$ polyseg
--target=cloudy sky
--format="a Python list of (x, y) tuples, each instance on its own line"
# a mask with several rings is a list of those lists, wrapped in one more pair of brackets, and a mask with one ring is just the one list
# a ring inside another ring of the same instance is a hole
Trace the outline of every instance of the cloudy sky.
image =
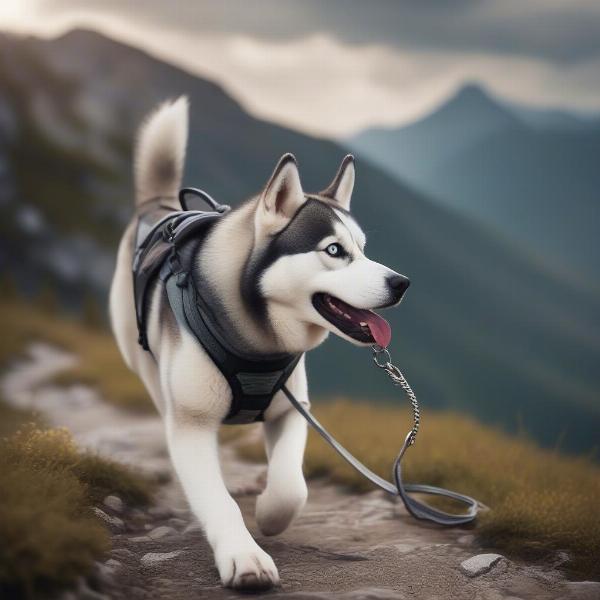
[(467, 81), (478, 81), (502, 97), (531, 104), (587, 111), (600, 110), (600, 0), (224, 0), (219, 2), (196, 0), (0, 0), (0, 28), (52, 36), (75, 26), (93, 27), (124, 41), (132, 43), (196, 73), (217, 80), (254, 114), (321, 135), (344, 136), (367, 126), (404, 124), (427, 112)]

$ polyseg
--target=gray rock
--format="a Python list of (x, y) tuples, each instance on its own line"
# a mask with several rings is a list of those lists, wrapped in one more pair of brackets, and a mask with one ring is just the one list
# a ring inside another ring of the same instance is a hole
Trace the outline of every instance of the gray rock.
[(109, 495), (103, 500), (103, 504), (115, 512), (120, 513), (123, 511), (124, 505), (122, 499), (115, 495)]
[(151, 567), (173, 559), (180, 555), (182, 551), (174, 551), (166, 553), (148, 553), (143, 556), (140, 561), (143, 567)]
[(148, 535), (151, 539), (156, 540), (164, 538), (177, 533), (177, 532), (174, 528), (167, 526), (159, 526), (148, 533)]
[(578, 582), (567, 582), (566, 585), (570, 593), (569, 599), (577, 600), (597, 600), (600, 596), (600, 582), (590, 581), (582, 581)]
[(122, 564), (120, 561), (111, 558), (107, 560), (104, 564), (113, 571), (116, 571), (121, 568)]
[(92, 509), (94, 513), (106, 523), (112, 527), (120, 529), (124, 527), (124, 521), (118, 517), (109, 515), (99, 508), (94, 506)]
[(462, 562), (460, 566), (462, 572), (470, 577), (475, 577), (481, 575), (490, 571), (500, 560), (504, 559), (503, 555), (488, 553), (490, 554), (482, 554), (474, 556)]

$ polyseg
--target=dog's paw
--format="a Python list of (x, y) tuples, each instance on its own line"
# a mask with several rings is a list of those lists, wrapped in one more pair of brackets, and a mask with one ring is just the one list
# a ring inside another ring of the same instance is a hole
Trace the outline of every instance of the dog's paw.
[(240, 550), (230, 553), (217, 554), (216, 561), (222, 583), (226, 587), (248, 591), (267, 590), (279, 584), (279, 577), (277, 569), (271, 557), (257, 545), (249, 550)]
[(302, 479), (302, 483), (295, 486), (288, 486), (284, 492), (280, 490), (276, 492), (267, 488), (263, 493), (258, 496), (256, 504), (256, 518), (258, 527), (263, 534), (269, 536), (278, 534), (284, 531), (301, 511), (305, 504), (307, 499), (307, 490), (306, 485)]

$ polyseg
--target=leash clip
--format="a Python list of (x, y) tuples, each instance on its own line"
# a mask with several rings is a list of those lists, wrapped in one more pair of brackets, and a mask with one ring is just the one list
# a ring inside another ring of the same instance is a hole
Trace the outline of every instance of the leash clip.
[(415, 394), (402, 373), (399, 368), (392, 363), (392, 358), (388, 349), (378, 345), (372, 345), (373, 363), (379, 368), (384, 370), (394, 385), (402, 388), (405, 392), (411, 404), (413, 412), (413, 426), (407, 435), (400, 454), (403, 455), (406, 449), (410, 446), (414, 445), (420, 426), (420, 408)]

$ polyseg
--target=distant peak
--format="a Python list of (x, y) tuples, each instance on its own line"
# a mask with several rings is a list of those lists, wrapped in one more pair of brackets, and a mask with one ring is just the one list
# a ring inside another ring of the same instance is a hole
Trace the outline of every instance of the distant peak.
[(474, 82), (470, 82), (461, 87), (455, 95), (453, 99), (456, 101), (483, 101), (487, 103), (494, 103), (489, 93), (481, 84)]

